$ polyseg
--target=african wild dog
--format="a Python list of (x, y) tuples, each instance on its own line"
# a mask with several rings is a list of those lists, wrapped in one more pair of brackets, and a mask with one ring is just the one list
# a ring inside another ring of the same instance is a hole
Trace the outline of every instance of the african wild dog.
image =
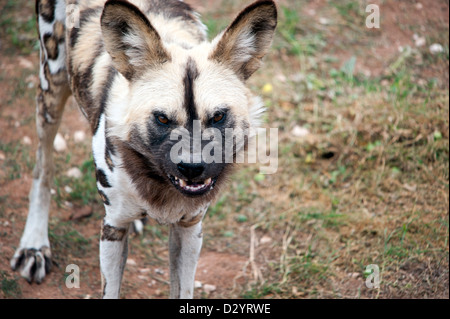
[[(170, 138), (171, 132), (180, 127), (192, 133), (195, 121), (201, 124), (201, 131), (214, 126), (223, 136), (225, 128), (248, 128), (257, 125), (263, 107), (260, 99), (254, 97), (245, 85), (246, 81), (259, 67), (270, 46), (277, 21), (276, 5), (270, 0), (260, 0), (246, 7), (229, 26), (211, 42), (206, 41), (206, 29), (189, 5), (177, 0), (90, 1), (78, 0), (36, 0), (40, 41), (40, 84), (37, 94), (37, 128), (39, 144), (30, 197), (29, 214), (20, 244), (11, 260), (11, 266), (30, 282), (40, 283), (51, 268), (51, 253), (48, 235), (48, 219), (53, 168), (52, 146), (67, 98), (73, 94), (81, 110), (88, 120), (93, 135), (92, 146), (95, 165), (98, 191), (104, 203), (105, 211), (100, 242), (100, 262), (104, 298), (118, 298), (127, 252), (127, 240), (131, 222), (148, 215), (162, 224), (170, 224), (170, 298), (189, 298), (193, 296), (194, 276), (202, 242), (202, 219), (210, 203), (217, 195), (233, 165), (222, 162), (191, 161), (196, 151), (191, 149), (187, 155), (174, 161), (168, 154), (176, 142)], [(69, 8), (74, 15), (66, 18)]]

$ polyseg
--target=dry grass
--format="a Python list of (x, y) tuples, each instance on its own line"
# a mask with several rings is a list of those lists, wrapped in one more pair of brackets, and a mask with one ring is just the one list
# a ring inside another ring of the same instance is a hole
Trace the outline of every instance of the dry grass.
[[(260, 90), (269, 82), (275, 89), (264, 97), (268, 108), (267, 127), (279, 127), (279, 171), (275, 174), (259, 178), (257, 167), (250, 167), (237, 174), (230, 191), (219, 204), (222, 217), (212, 216), (206, 226), (214, 235), (226, 228), (234, 233), (232, 238), (213, 238), (207, 245), (249, 253), (252, 275), (246, 290), (240, 294), (245, 297), (308, 298), (437, 298), (448, 297), (448, 188), (449, 166), (448, 119), (449, 113), (448, 74), (448, 22), (432, 24), (434, 28), (426, 34), (445, 46), (445, 52), (434, 57), (424, 48), (408, 47), (401, 53), (395, 50), (375, 66), (371, 66), (373, 46), (389, 39), (387, 34), (401, 31), (389, 25), (376, 34), (362, 27), (363, 4), (355, 1), (343, 1), (338, 5), (286, 1), (281, 3), (281, 18), (275, 43), (276, 50), (253, 82), (255, 90)], [(370, 264), (379, 265), (381, 273), (381, 289), (368, 289), (365, 284), (365, 267)], [(296, 126), (308, 129), (309, 134), (300, 138), (293, 132)], [(422, 73), (424, 69), (435, 70), (446, 69), (427, 76)], [(269, 237), (272, 241), (260, 244), (262, 237)], [(326, 25), (320, 23), (320, 16), (329, 20)], [(397, 34), (402, 43), (410, 41)], [(343, 53), (342, 43), (348, 44)], [(414, 26), (400, 25), (406, 29)]]

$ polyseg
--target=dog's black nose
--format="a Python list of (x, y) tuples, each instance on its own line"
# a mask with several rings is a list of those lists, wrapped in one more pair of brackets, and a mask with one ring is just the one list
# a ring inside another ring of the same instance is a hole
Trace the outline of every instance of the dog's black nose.
[(186, 163), (180, 162), (177, 166), (180, 173), (190, 180), (194, 179), (202, 174), (205, 168), (203, 164), (201, 163)]

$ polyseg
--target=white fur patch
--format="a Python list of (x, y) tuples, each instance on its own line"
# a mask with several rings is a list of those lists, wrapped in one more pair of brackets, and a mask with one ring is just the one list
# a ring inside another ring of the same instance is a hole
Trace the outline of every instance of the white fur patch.
[(247, 30), (240, 33), (237, 38), (234, 46), (233, 55), (232, 59), (233, 59), (232, 63), (241, 64), (248, 62), (256, 53), (255, 44), (255, 40), (256, 42), (255, 35), (251, 34), (251, 30)]
[(266, 110), (266, 108), (262, 99), (258, 96), (253, 96), (250, 103), (251, 103), (249, 110), (249, 113), (250, 127), (254, 128), (261, 127), (262, 123), (262, 117), (264, 114)]
[(130, 33), (125, 34), (123, 38), (123, 42), (128, 45), (129, 48), (125, 52), (129, 59), (129, 63), (137, 67), (145, 65), (146, 61), (145, 59), (145, 55), (148, 51), (147, 45), (144, 40), (141, 36), (132, 32), (128, 32)]

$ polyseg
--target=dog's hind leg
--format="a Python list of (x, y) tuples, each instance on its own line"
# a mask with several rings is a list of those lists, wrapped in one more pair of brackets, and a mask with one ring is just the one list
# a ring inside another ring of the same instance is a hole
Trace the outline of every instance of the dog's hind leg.
[(36, 5), (40, 38), (40, 84), (37, 91), (36, 106), (36, 124), (39, 141), (38, 149), (36, 155), (36, 163), (33, 173), (33, 179), (29, 199), (29, 211), (24, 231), (20, 241), (20, 245), (11, 260), (11, 267), (15, 270), (19, 269), (21, 276), (30, 282), (34, 281), (40, 283), (50, 270), (52, 264), (50, 246), (48, 235), (48, 218), (51, 198), (50, 191), (53, 179), (53, 142), (59, 126), (65, 103), (70, 94), (65, 66), (64, 32), (65, 32), (64, 21), (65, 5), (64, 0), (37, 0)]

